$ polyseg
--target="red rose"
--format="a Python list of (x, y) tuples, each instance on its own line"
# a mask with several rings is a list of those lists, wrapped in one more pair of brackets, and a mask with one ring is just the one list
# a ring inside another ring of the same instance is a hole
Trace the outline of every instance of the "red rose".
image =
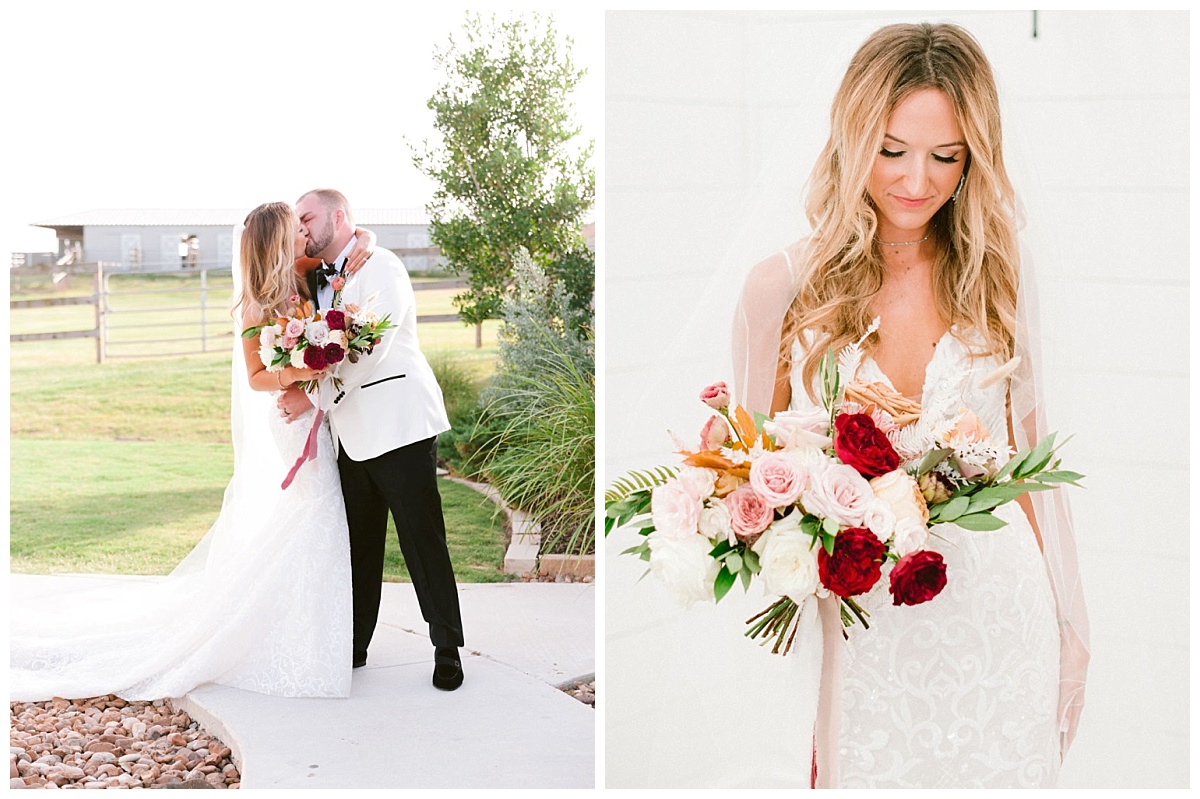
[(701, 401), (716, 410), (720, 410), (729, 406), (729, 394), (727, 386), (724, 382), (719, 382), (711, 385), (702, 390), (700, 397)]
[(893, 594), (893, 605), (915, 605), (928, 601), (939, 594), (947, 583), (945, 563), (939, 553), (927, 550), (918, 550), (901, 558), (891, 572), (889, 591)]
[(310, 369), (317, 371), (325, 369), (328, 365), (324, 351), (321, 347), (314, 346), (310, 346), (304, 349), (303, 359), (306, 366)]
[(345, 354), (343, 348), (339, 345), (335, 343), (330, 343), (324, 347), (323, 354), (327, 364), (331, 365), (339, 363), (343, 360)]
[(345, 316), (344, 312), (337, 310), (328, 310), (324, 318), (330, 330), (345, 330)]
[(818, 553), (819, 576), (823, 585), (836, 595), (846, 597), (861, 594), (871, 589), (880, 578), (882, 562), (886, 552), (886, 547), (875, 534), (864, 528), (847, 528), (836, 535), (833, 555), (828, 554), (823, 546)]
[(869, 414), (839, 414), (835, 420), (836, 434), (834, 444), (837, 456), (844, 463), (851, 466), (863, 476), (869, 479), (885, 474), (896, 469), (899, 464), (899, 458), (889, 440), (877, 427)]

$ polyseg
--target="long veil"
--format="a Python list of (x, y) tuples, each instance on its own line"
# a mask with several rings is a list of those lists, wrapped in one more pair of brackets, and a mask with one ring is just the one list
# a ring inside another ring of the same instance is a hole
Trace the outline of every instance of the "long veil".
[[(249, 619), (255, 572), (270, 561), (276, 541), (260, 532), (270, 529), (270, 516), (283, 498), (279, 480), (286, 471), (266, 420), (273, 409), (270, 394), (249, 389), (238, 319), (232, 319), (231, 430), (235, 465), (218, 517), (204, 537), (167, 577), (135, 580), (94, 578), (85, 580), (57, 579), (51, 595), (26, 596), (14, 590), (10, 598), (10, 701), (36, 701), (58, 696), (82, 698), (116, 692), (127, 699), (149, 699), (182, 695), (200, 683), (230, 678), (272, 618)], [(239, 248), (234, 244), (234, 296), (240, 288)]]
[[(1031, 493), (1043, 544), (1043, 554), (1056, 601), (1060, 632), (1060, 683), (1059, 712), (1061, 751), (1065, 755), (1076, 733), (1083, 703), (1089, 652), (1089, 633), (1066, 489)], [(776, 376), (776, 368), (784, 316), (796, 292), (804, 262), (802, 247), (793, 247), (791, 258), (781, 252), (752, 268), (735, 311), (733, 337), (735, 392), (737, 400), (753, 410), (769, 412)], [(1015, 353), (1021, 360), (1010, 381), (1011, 409), (1016, 447), (1020, 450), (1030, 448), (1050, 433), (1046, 418), (1041, 352), (1042, 342), (1033, 259), (1027, 250), (1023, 250), (1019, 285)], [(815, 754), (822, 778), (833, 776), (837, 736), (836, 726), (838, 625), (835, 611), (826, 606), (822, 608), (824, 653), (820, 687), (807, 686), (813, 701), (819, 697)]]

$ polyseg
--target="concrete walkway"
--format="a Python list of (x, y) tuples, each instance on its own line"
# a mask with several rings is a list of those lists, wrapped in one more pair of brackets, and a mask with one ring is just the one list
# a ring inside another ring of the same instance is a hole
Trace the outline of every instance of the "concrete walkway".
[[(432, 650), (411, 584), (386, 583), (379, 622), (366, 667), (355, 669), (351, 697), (343, 699), (289, 699), (211, 685), (197, 689), (174, 703), (232, 748), (245, 788), (592, 788), (595, 784), (595, 711), (554, 686), (595, 674), (594, 584), (514, 583), (459, 585), (467, 647), (462, 650), (465, 681), (456, 692), (443, 692), (431, 686)], [(10, 576), (42, 585), (61, 578)]]

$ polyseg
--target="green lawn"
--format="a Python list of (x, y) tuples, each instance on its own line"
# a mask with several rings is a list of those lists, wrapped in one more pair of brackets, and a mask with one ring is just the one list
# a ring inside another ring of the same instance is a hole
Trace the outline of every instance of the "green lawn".
[[(232, 466), (229, 429), (230, 338), (225, 339), (213, 354), (151, 359), (117, 359), (95, 364), (95, 342), (87, 339), (11, 343), (10, 348), (11, 526), (10, 549), (12, 571), (35, 573), (76, 572), (166, 574), (209, 528), (218, 513)], [(503, 581), (504, 531), (489, 502), (471, 490), (443, 480), (442, 489), (451, 550), (458, 578), (464, 582)], [(480, 379), (495, 371), (495, 326), (485, 326), (485, 348), (474, 350), (474, 330), (456, 322), (420, 325), (423, 349), (432, 356), (437, 350), (465, 363)], [(89, 306), (13, 311), (12, 333), (91, 328)], [(387, 579), (407, 580), (392, 532), (386, 569)]]

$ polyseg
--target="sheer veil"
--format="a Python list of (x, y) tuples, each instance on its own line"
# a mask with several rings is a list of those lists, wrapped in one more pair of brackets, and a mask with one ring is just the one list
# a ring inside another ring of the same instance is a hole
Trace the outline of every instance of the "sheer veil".
[[(784, 316), (796, 292), (803, 267), (803, 244), (798, 244), (761, 262), (751, 269), (735, 311), (732, 333), (736, 400), (753, 410), (769, 412), (773, 391)], [(1056, 603), (1060, 630), (1060, 682), (1059, 715), (1062, 754), (1066, 753), (1074, 737), (1082, 709), (1089, 656), (1088, 624), (1066, 489), (1031, 494), (1043, 544), (1043, 553)], [(1021, 359), (1009, 385), (1016, 448), (1027, 449), (1052, 432), (1046, 420), (1041, 334), (1033, 256), (1023, 247), (1020, 271), (1015, 354)], [(833, 614), (822, 608), (824, 651), (815, 750), (823, 785), (833, 774), (837, 737), (836, 725), (838, 625), (827, 623)]]
[[(240, 308), (232, 315), (231, 412), (231, 439), (234, 457), (233, 475), (226, 489), (220, 515), (208, 533), (176, 568), (172, 575), (190, 574), (202, 570), (215, 558), (217, 563), (238, 545), (233, 526), (236, 521), (239, 530), (256, 530), (266, 524), (272, 511), (283, 496), (279, 476), (287, 473), (287, 468), (267, 424), (263, 423), (274, 410), (272, 393), (255, 391), (249, 386), (241, 332)], [(234, 301), (240, 294), (242, 281), (240, 257), (240, 240), (244, 227), (240, 224), (234, 229), (232, 271)]]
[[(289, 531), (273, 530), (269, 521), (281, 504), (280, 476), (286, 471), (267, 422), (274, 409), (271, 394), (249, 389), (238, 319), (232, 325), (231, 410), (234, 473), (227, 487), (219, 515), (205, 536), (167, 577), (133, 580), (98, 577), (77, 581), (62, 577), (53, 584), (53, 595), (27, 596), (14, 590), (10, 599), (10, 701), (36, 701), (58, 696), (84, 697), (116, 693), (130, 700), (182, 695), (202, 682), (233, 680), (233, 670), (244, 665), (246, 654), (279, 623), (272, 608), (254, 593), (272, 591), (269, 584), (259, 585)], [(235, 244), (233, 269), (235, 296), (241, 281)]]

